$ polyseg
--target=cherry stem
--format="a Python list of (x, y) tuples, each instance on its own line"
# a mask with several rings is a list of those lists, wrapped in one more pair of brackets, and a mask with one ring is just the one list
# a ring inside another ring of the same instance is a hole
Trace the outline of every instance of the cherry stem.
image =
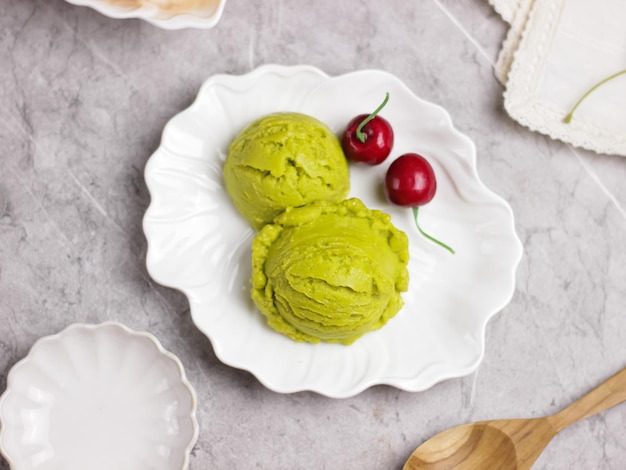
[(564, 118), (565, 123), (569, 124), (573, 116), (573, 114), (578, 107), (587, 97), (589, 95), (598, 88), (602, 85), (611, 80), (621, 75), (626, 74), (626, 68), (602, 80), (588, 90), (575, 104), (570, 111)]
[(420, 233), (425, 237), (435, 243), (439, 245), (447, 250), (452, 254), (455, 254), (455, 250), (450, 247), (444, 243), (427, 234), (427, 233), (422, 230), (418, 222), (418, 207), (414, 207), (412, 208), (416, 225)]
[(387, 103), (389, 99), (389, 92), (386, 92), (385, 98), (376, 110), (362, 121), (359, 125), (356, 130), (356, 135), (358, 139), (361, 143), (365, 143), (366, 137), (362, 132), (362, 128), (378, 114), (384, 107)]

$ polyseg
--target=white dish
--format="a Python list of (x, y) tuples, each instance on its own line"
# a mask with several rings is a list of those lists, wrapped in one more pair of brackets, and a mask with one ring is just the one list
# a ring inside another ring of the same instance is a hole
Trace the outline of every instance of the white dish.
[(98, 325), (74, 324), (57, 334), (43, 338), (35, 343), (27, 356), (13, 367), (8, 376), (7, 390), (0, 398), (0, 450), (14, 470), (42, 468), (53, 470), (179, 470), (188, 468), (189, 455), (198, 435), (195, 393), (187, 380), (181, 363), (173, 354), (165, 350), (153, 335), (133, 331), (118, 323), (109, 322)]
[(206, 4), (202, 8), (179, 12), (174, 13), (162, 10), (153, 4), (147, 4), (141, 7), (117, 5), (107, 0), (65, 0), (69, 3), (80, 6), (87, 6), (92, 8), (102, 14), (109, 17), (118, 19), (135, 18), (144, 20), (160, 28), (171, 30), (175, 30), (188, 28), (201, 29), (208, 29), (214, 27), (219, 21), (222, 15), (227, 0), (206, 0)]
[[(349, 397), (375, 384), (387, 384), (409, 391), (423, 390), (442, 380), (471, 373), (482, 359), (486, 321), (510, 301), (515, 285), (515, 271), (522, 253), (509, 205), (483, 185), (476, 174), (476, 150), (470, 139), (455, 130), (445, 109), (418, 98), (399, 79), (382, 71), (362, 71), (331, 78), (313, 67), (267, 65), (241, 76), (217, 75), (206, 81), (193, 104), (166, 124), (160, 145), (147, 164), (145, 176), (152, 199), (144, 219), (144, 229), (148, 242), (147, 269), (158, 283), (182, 290), (188, 298), (194, 323), (212, 342), (216, 355), (226, 364), (252, 372), (266, 387), (278, 392), (313, 391), (332, 397)], [(338, 134), (354, 115), (374, 110), (388, 90), (391, 98), (382, 114), (395, 128), (396, 143), (389, 160), (378, 167), (351, 166), (351, 195), (361, 198), (368, 206), (391, 213), (393, 223), (410, 236), (410, 289), (404, 296), (405, 306), (383, 329), (367, 334), (350, 346), (298, 343), (270, 329), (249, 298), (250, 247), (254, 232), (233, 205), (223, 186), (222, 167), (231, 139), (256, 117), (276, 111), (299, 111), (319, 118)], [(394, 158), (408, 151), (420, 153), (430, 159), (438, 178), (438, 192), (433, 201), (419, 212), (422, 228), (457, 249), (455, 256), (418, 234), (410, 211), (386, 203), (380, 186), (387, 167)]]

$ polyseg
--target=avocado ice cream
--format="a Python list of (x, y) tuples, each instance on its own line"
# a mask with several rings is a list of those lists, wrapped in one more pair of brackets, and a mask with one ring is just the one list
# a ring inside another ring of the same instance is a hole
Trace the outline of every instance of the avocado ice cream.
[(393, 226), (389, 215), (380, 211), (368, 209), (359, 199), (353, 198), (336, 204), (320, 201), (298, 208), (289, 208), (257, 234), (252, 245), (252, 298), (273, 329), (298, 341), (317, 342), (321, 341), (350, 344), (367, 332), (380, 328), (399, 311), (403, 303), (400, 293), (408, 289), (408, 240), (406, 234)]
[(336, 202), (343, 200), (349, 192), (349, 174), (347, 162), (337, 138), (325, 124), (314, 118), (300, 113), (284, 112), (267, 115), (257, 120), (240, 133), (231, 144), (224, 167), (224, 175), (227, 191), (243, 216), (257, 229), (270, 222), (287, 207), (298, 207), (317, 200)]

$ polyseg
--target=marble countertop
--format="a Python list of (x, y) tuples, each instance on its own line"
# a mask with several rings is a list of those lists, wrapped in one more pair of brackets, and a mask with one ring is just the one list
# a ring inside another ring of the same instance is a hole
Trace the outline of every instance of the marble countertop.
[[(5, 390), (7, 373), (39, 337), (55, 333), (72, 323), (116, 319), (135, 329), (149, 331), (181, 359), (199, 397), (200, 437), (191, 455), (191, 469), (399, 469), (414, 448), (429, 437), (449, 427), (472, 421), (513, 417), (537, 417), (556, 412), (626, 365), (626, 159), (579, 150), (532, 132), (512, 121), (502, 107), (502, 86), (494, 79), (493, 66), (508, 27), (484, 0), (444, 0), (363, 2), (256, 2), (228, 0), (221, 22), (212, 30), (165, 31), (138, 20), (111, 20), (88, 8), (73, 6), (61, 0), (5, 0), (0, 18), (0, 350), (0, 391)], [(158, 145), (165, 122), (192, 102), (202, 82), (214, 73), (241, 74), (265, 63), (314, 65), (332, 76), (369, 67), (394, 73), (417, 94), (448, 109), (457, 128), (472, 138), (477, 145), (479, 174), (483, 182), (511, 204), (524, 250), (513, 300), (487, 325), (485, 358), (476, 372), (466, 377), (448, 380), (418, 394), (377, 385), (354, 397), (337, 400), (306, 392), (282, 395), (268, 390), (247, 372), (228, 367), (218, 360), (209, 341), (193, 325), (185, 296), (152, 281), (145, 268), (146, 242), (140, 225), (150, 198), (143, 179), (144, 164)], [(626, 406), (621, 406), (567, 428), (552, 441), (535, 465), (536, 469), (626, 469)], [(1, 470), (10, 468), (0, 459)]]

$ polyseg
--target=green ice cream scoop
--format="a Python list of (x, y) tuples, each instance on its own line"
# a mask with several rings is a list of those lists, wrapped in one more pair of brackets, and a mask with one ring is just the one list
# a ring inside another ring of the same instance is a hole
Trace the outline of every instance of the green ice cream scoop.
[(317, 342), (322, 341), (350, 344), (367, 332), (380, 328), (399, 311), (403, 303), (400, 293), (408, 289), (408, 240), (406, 234), (393, 226), (389, 215), (380, 211), (368, 209), (359, 199), (353, 198), (336, 204), (320, 201), (298, 208), (289, 208), (257, 234), (252, 245), (252, 299), (266, 317), (271, 327), (297, 341)]
[(227, 190), (239, 211), (257, 229), (270, 222), (287, 207), (298, 207), (317, 200), (337, 202), (345, 198), (349, 190), (349, 174), (347, 162), (337, 138), (325, 124), (314, 118), (300, 113), (284, 112), (267, 115), (257, 120), (240, 133), (231, 144), (224, 167), (224, 176)]

